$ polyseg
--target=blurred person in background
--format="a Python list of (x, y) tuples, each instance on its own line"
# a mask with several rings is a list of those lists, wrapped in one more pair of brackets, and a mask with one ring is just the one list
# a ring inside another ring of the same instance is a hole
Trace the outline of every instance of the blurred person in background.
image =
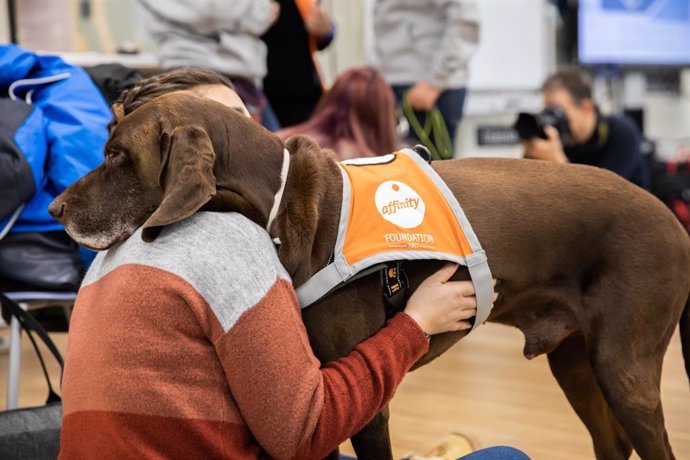
[(278, 131), (280, 124), (259, 85), (266, 74), (266, 45), (260, 38), (280, 16), (280, 4), (271, 0), (248, 0), (193, 2), (182, 0), (138, 0), (145, 16), (143, 24), (157, 44), (157, 52), (164, 69), (191, 66), (209, 68), (229, 77), (252, 116), (270, 130)]
[(315, 0), (279, 0), (280, 8), (280, 16), (263, 37), (268, 49), (267, 60), (267, 73), (263, 81), (264, 91), (281, 125), (285, 128), (306, 121), (312, 114), (324, 90), (323, 84), (315, 54), (317, 50), (326, 49), (334, 39), (335, 26), (324, 8)]
[[(427, 112), (437, 107), (445, 122), (452, 144), (459, 123), (462, 117), (469, 73), (468, 64), (479, 43), (479, 15), (475, 0), (442, 0), (432, 1), (388, 0), (376, 0), (374, 6), (374, 28), (375, 40), (374, 51), (378, 69), (392, 86), (399, 104), (405, 96), (420, 123), (424, 127)], [(411, 130), (410, 137), (417, 141), (415, 133)]]
[(322, 147), (332, 149), (335, 153), (338, 160), (388, 154), (395, 150), (398, 146), (395, 117), (395, 98), (391, 88), (378, 71), (370, 67), (358, 67), (349, 70), (340, 75), (328, 92), (323, 95), (316, 108), (312, 117), (302, 124), (283, 130), (278, 133), (281, 138), (286, 139), (295, 135), (309, 135)]
[(548, 140), (536, 137), (522, 142), (526, 158), (553, 161), (564, 163), (570, 162), (595, 166), (610, 170), (646, 189), (650, 188), (650, 174), (641, 152), (642, 135), (632, 119), (624, 115), (602, 115), (593, 99), (591, 78), (582, 70), (574, 67), (566, 67), (549, 76), (541, 87), (545, 107), (557, 106), (565, 113), (569, 130), (567, 144), (563, 145), (559, 131), (552, 126), (546, 126), (545, 130)]

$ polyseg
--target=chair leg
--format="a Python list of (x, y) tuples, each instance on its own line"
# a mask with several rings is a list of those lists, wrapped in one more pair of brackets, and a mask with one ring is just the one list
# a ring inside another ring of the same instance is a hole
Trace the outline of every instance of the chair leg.
[[(21, 342), (21, 327), (19, 321), (13, 317), (10, 324), (10, 342), (8, 356), (8, 380), (6, 406), (6, 410), (18, 408), (18, 401), (21, 353), (22, 349)], [(19, 304), (22, 308), (26, 309), (24, 304)]]

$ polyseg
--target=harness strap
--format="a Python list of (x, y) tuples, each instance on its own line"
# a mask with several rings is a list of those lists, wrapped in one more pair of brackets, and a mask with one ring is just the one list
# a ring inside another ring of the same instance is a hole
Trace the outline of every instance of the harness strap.
[[(322, 269), (306, 282), (296, 289), (296, 294), (300, 304), (301, 309), (305, 308), (352, 282), (381, 270), (385, 265), (381, 263), (372, 266), (362, 270), (357, 273), (352, 273), (348, 276), (341, 276), (336, 267), (338, 263), (334, 263)], [(324, 290), (324, 286), (329, 288)]]
[(402, 269), (402, 261), (394, 261), (396, 262), (387, 263), (381, 272), (382, 276), (382, 284), (384, 301), (386, 306), (386, 318), (389, 319), (399, 312), (403, 310), (408, 299), (409, 282), (405, 273)]
[(327, 294), (323, 290), (323, 286), (337, 286), (341, 284), (343, 279), (337, 268), (335, 262), (323, 268), (298, 288), (296, 292), (301, 308), (304, 308), (314, 303)]
[(466, 262), (470, 276), (475, 288), (475, 294), (477, 302), (477, 315), (472, 330), (485, 323), (493, 307), (493, 284), (490, 270), (485, 252), (481, 250), (466, 257)]

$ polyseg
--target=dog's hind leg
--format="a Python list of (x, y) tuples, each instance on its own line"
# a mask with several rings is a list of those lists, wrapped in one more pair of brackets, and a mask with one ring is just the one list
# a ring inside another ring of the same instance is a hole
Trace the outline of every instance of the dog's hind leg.
[(611, 408), (630, 439), (636, 451), (642, 460), (670, 460), (674, 458), (665, 427), (662, 406), (660, 398), (660, 384), (661, 362), (650, 362), (646, 365), (637, 360), (633, 362), (627, 362), (630, 358), (623, 356), (617, 362), (594, 356), (592, 364), (600, 386)]
[(359, 460), (388, 460), (393, 458), (388, 425), (389, 417), (389, 410), (387, 405), (383, 410), (376, 415), (363, 429), (351, 437), (351, 442)]
[(623, 290), (617, 290), (622, 300), (621, 305), (629, 305), (638, 307), (608, 307), (589, 305), (588, 311), (597, 313), (589, 324), (597, 325), (585, 333), (589, 358), (593, 372), (607, 402), (642, 460), (669, 460), (674, 458), (665, 427), (660, 394), (660, 383), (663, 358), (680, 315), (670, 314), (674, 310), (679, 312), (680, 308), (676, 306), (658, 290), (651, 291), (649, 296), (657, 296), (655, 300), (641, 296), (635, 300), (623, 298)]
[(616, 460), (628, 459), (632, 450), (632, 446), (624, 431), (611, 411), (597, 383), (587, 358), (583, 336), (579, 334), (566, 338), (556, 349), (547, 354), (551, 370), (571, 405), (592, 436), (594, 450), (597, 459)]

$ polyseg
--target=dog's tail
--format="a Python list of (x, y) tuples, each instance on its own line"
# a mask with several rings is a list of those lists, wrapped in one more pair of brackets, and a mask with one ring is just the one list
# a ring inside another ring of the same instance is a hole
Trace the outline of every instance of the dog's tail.
[(681, 316), (680, 323), (680, 330), (682, 349), (686, 372), (690, 380), (690, 298), (689, 296)]

